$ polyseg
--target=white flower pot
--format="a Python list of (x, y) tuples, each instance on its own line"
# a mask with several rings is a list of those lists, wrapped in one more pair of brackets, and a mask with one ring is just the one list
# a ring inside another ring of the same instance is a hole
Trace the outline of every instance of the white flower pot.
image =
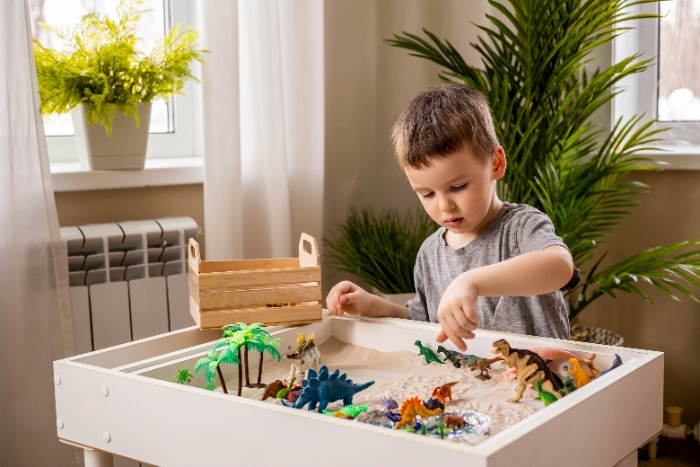
[(74, 127), (79, 160), (83, 167), (93, 170), (105, 170), (144, 169), (145, 163), (149, 132), (151, 107), (151, 103), (139, 103), (138, 109), (140, 124), (137, 128), (135, 120), (123, 114), (118, 110), (114, 118), (111, 137), (107, 135), (105, 128), (100, 124), (87, 124), (87, 104), (82, 104), (71, 110)]

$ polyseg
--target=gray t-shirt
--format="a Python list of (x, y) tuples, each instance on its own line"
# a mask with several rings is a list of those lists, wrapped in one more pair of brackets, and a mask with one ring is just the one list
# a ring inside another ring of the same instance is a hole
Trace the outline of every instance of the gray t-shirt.
[[(470, 243), (456, 251), (448, 246), (444, 240), (445, 228), (441, 227), (424, 241), (418, 253), (414, 273), (417, 295), (406, 303), (412, 320), (438, 322), (437, 311), (442, 295), (450, 283), (461, 273), (476, 268), (500, 262), (527, 252), (537, 251), (553, 245), (566, 246), (560, 237), (556, 235), (553, 224), (544, 213), (528, 205), (504, 203), (504, 207), (490, 224)], [(546, 294), (526, 296), (479, 297), (474, 305), (480, 317), (479, 328), (484, 329), (547, 337), (569, 339), (568, 309), (561, 290)]]

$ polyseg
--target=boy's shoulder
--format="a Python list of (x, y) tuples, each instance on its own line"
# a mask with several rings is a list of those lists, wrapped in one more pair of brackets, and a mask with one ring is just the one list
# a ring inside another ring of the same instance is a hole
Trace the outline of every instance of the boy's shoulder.
[(507, 224), (513, 222), (521, 222), (523, 219), (543, 217), (549, 220), (549, 217), (543, 212), (536, 208), (526, 204), (504, 202), (504, 205), (500, 214), (497, 218), (502, 224)]

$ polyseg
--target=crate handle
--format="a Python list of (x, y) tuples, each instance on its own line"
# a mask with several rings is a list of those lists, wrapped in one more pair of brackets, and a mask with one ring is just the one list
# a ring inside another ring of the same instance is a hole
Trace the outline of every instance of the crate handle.
[(199, 272), (199, 266), (201, 262), (200, 250), (197, 241), (192, 238), (189, 239), (188, 258), (189, 269), (195, 272)]
[(317, 242), (315, 238), (305, 233), (301, 233), (299, 248), (299, 263), (300, 267), (320, 267), (320, 260)]

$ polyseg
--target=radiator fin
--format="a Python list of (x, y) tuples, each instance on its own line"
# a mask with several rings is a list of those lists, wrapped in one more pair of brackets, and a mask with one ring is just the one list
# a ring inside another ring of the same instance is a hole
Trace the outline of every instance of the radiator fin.
[(195, 325), (189, 313), (189, 303), (187, 269), (187, 246), (190, 238), (200, 239), (200, 229), (195, 221), (188, 217), (167, 218), (65, 227), (61, 227), (61, 235), (68, 257), (71, 304), (73, 315), (76, 352), (80, 354)]

